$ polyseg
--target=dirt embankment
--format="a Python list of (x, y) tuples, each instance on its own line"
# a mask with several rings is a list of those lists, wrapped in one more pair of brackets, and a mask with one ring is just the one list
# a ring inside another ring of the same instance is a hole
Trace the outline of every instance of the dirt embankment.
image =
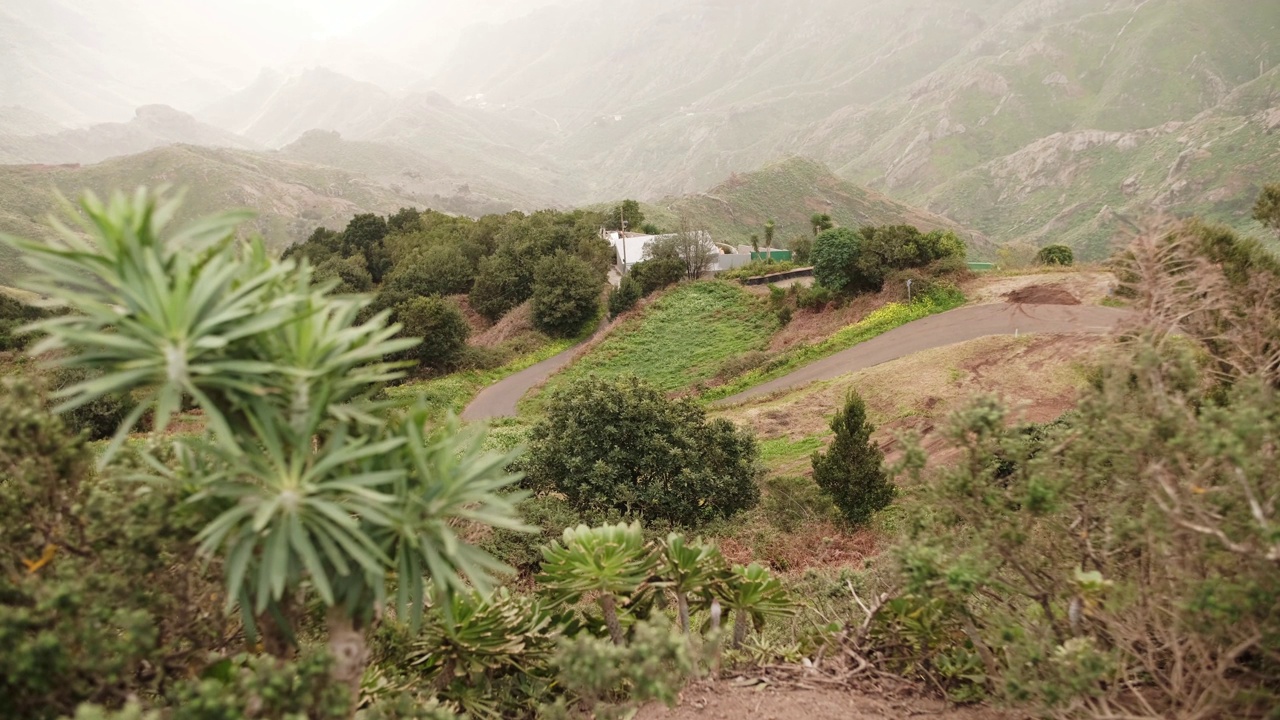
[(1003, 297), (1010, 303), (1053, 305), (1081, 305), (1080, 300), (1063, 286), (1059, 285), (1044, 285), (1036, 284), (1005, 293)]
[(830, 687), (773, 686), (758, 679), (739, 679), (713, 683), (699, 683), (681, 692), (680, 703), (674, 709), (655, 704), (641, 708), (635, 720), (902, 720), (925, 717), (941, 720), (1017, 720), (1024, 717), (981, 706), (958, 707), (938, 700), (899, 694), (874, 693)]

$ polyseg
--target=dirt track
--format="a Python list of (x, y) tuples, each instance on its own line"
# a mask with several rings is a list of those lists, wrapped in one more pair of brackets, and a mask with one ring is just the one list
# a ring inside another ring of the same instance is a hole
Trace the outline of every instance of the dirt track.
[(988, 304), (963, 307), (913, 322), (799, 369), (792, 373), (717, 402), (717, 406), (733, 405), (757, 397), (850, 373), (922, 351), (991, 335), (1022, 333), (1040, 333), (1111, 332), (1128, 311), (1099, 306)]

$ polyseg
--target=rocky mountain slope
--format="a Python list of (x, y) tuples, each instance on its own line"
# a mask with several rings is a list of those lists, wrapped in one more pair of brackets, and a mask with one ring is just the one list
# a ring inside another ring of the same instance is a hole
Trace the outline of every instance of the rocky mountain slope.
[[(477, 34), (465, 42), (436, 80), (448, 95), (554, 117), (562, 129), (544, 151), (591, 169), (601, 194), (654, 196), (690, 191), (733, 172), (753, 169), (781, 156), (806, 155), (828, 163), (842, 176), (877, 188), (896, 198), (972, 220), (997, 240), (1047, 241), (1060, 235), (1095, 257), (1116, 227), (1103, 209), (1153, 204), (1175, 212), (1207, 210), (1216, 218), (1249, 227), (1239, 213), (1262, 180), (1254, 173), (1276, 147), (1275, 134), (1250, 137), (1241, 159), (1260, 158), (1257, 164), (1218, 163), (1211, 177), (1196, 170), (1177, 194), (1146, 177), (1116, 198), (1130, 171), (1117, 178), (1053, 160), (1059, 147), (1098, 146), (1098, 137), (1129, 144), (1175, 122), (1209, 131), (1208, 118), (1264, 117), (1280, 100), (1261, 87), (1280, 61), (1280, 3), (1195, 0), (748, 0), (733, 3), (716, 0), (582, 0)], [(1039, 193), (1028, 193), (1003, 178), (1038, 173)], [(974, 198), (960, 187), (983, 188), (986, 198)]]
[(839, 178), (821, 163), (801, 158), (793, 158), (771, 164), (756, 172), (738, 174), (708, 190), (662, 201), (645, 206), (646, 220), (668, 230), (678, 229), (681, 217), (709, 231), (717, 241), (736, 245), (747, 244), (752, 233), (764, 238), (763, 226), (771, 218), (775, 224), (775, 244), (783, 245), (798, 235), (811, 235), (810, 217), (816, 213), (829, 214), (838, 226), (855, 227), (864, 225), (911, 224), (926, 230), (951, 229), (966, 241), (972, 258), (989, 258), (995, 247), (987, 237), (942, 216), (898, 202), (876, 191)]
[(259, 148), (258, 144), (227, 131), (199, 122), (191, 116), (164, 105), (138, 107), (134, 118), (126, 123), (100, 123), (86, 128), (39, 134), (0, 133), (0, 164), (91, 164), (111, 157), (138, 153), (170, 145), (179, 144), (246, 149)]
[[(59, 209), (58, 195), (74, 198), (87, 188), (102, 196), (117, 189), (127, 190), (144, 184), (154, 187), (168, 184), (186, 193), (178, 222), (234, 208), (251, 208), (258, 216), (248, 227), (262, 234), (270, 246), (277, 251), (309, 234), (316, 226), (343, 227), (353, 215), (364, 212), (391, 213), (404, 206), (423, 205), (422, 199), (399, 194), (359, 176), (340, 170), (296, 162), (267, 154), (190, 146), (171, 146), (87, 166), (0, 166), (0, 232), (27, 237), (48, 237), (52, 235), (44, 220)], [(7, 249), (0, 246), (0, 285), (10, 285), (20, 269)]]

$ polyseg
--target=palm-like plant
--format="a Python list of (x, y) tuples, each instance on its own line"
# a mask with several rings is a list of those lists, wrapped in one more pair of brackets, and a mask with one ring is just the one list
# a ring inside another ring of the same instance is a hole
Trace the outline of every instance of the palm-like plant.
[(701, 542), (687, 543), (684, 537), (677, 533), (670, 533), (661, 547), (661, 556), (657, 573), (662, 580), (675, 594), (680, 625), (683, 632), (688, 634), (690, 630), (689, 609), (689, 594), (699, 596), (709, 601), (714, 587), (727, 579), (728, 567), (718, 548), (714, 545)]
[(735, 612), (733, 647), (740, 647), (746, 636), (749, 622), (759, 632), (769, 616), (789, 616), (795, 614), (796, 608), (778, 579), (757, 563), (747, 566), (735, 565), (727, 581), (716, 586), (716, 592), (727, 609)]
[(617, 600), (619, 596), (634, 600), (647, 582), (656, 564), (655, 554), (644, 542), (639, 524), (620, 524), (594, 528), (583, 525), (565, 529), (561, 541), (554, 542), (543, 549), (544, 561), (538, 580), (550, 592), (564, 602), (575, 603), (586, 593), (595, 593), (613, 642), (620, 645), (624, 640), (617, 612)]
[(223, 555), (229, 601), (239, 604), (250, 629), (255, 615), (288, 627), (280, 602), (296, 589), (309, 586), (331, 608), (330, 639), (337, 661), (334, 676), (356, 688), (367, 656), (361, 631), (395, 575), (399, 611), (414, 622), (420, 617), (427, 575), (440, 588), (461, 587), (464, 577), (482, 586), (499, 562), (459, 538), (450, 522), (460, 520), (523, 530), (513, 505), (520, 497), (498, 495), (519, 479), (503, 470), (512, 458), (481, 452), (482, 437), (458, 438), (456, 421), (429, 437), (422, 409), (390, 425), (378, 417), (370, 395), (400, 370), (383, 359), (417, 344), (415, 339), (397, 339), (385, 313), (357, 325), (363, 300), (333, 297), (311, 283), (309, 267), (269, 259), (260, 241), (237, 242), (234, 232), (244, 214), (217, 215), (164, 238), (160, 234), (178, 206), (140, 191), (131, 198), (118, 195), (105, 205), (90, 195), (83, 202), (83, 236), (62, 226), (65, 243), (57, 246), (8, 238), (39, 274), (33, 288), (65, 301), (73, 312), (35, 325), (46, 337), (33, 352), (59, 350), (62, 364), (101, 371), (97, 378), (62, 390), (64, 410), (116, 392), (141, 395), (141, 401), (120, 427), (102, 462), (107, 462), (147, 409), (154, 411), (154, 430), (162, 433), (185, 399), (194, 400), (208, 422), (203, 436), (180, 444), (177, 469), (152, 460), (157, 476), (197, 486), (193, 502), (207, 501), (220, 512), (198, 535), (205, 553)]

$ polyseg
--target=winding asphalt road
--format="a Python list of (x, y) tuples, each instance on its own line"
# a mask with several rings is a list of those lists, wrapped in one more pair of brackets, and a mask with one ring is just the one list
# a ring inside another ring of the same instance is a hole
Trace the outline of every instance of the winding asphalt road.
[(716, 406), (734, 405), (759, 397), (802, 386), (812, 382), (830, 379), (923, 351), (987, 336), (1020, 333), (1049, 334), (1090, 332), (1111, 333), (1128, 311), (1100, 306), (1031, 305), (1027, 304), (985, 304), (963, 307), (917, 320), (798, 369), (794, 372), (716, 402)]
[[(1023, 333), (1048, 334), (1089, 332), (1110, 333), (1128, 311), (1099, 306), (1028, 305), (1022, 304), (985, 304), (967, 306), (912, 322), (801, 368), (787, 375), (716, 402), (717, 406), (734, 405), (755, 398), (864, 369), (922, 351), (992, 335)], [(473, 421), (515, 416), (517, 403), (527, 392), (570, 362), (580, 348), (575, 347), (507, 378), (483, 390), (463, 411), (462, 420)]]

